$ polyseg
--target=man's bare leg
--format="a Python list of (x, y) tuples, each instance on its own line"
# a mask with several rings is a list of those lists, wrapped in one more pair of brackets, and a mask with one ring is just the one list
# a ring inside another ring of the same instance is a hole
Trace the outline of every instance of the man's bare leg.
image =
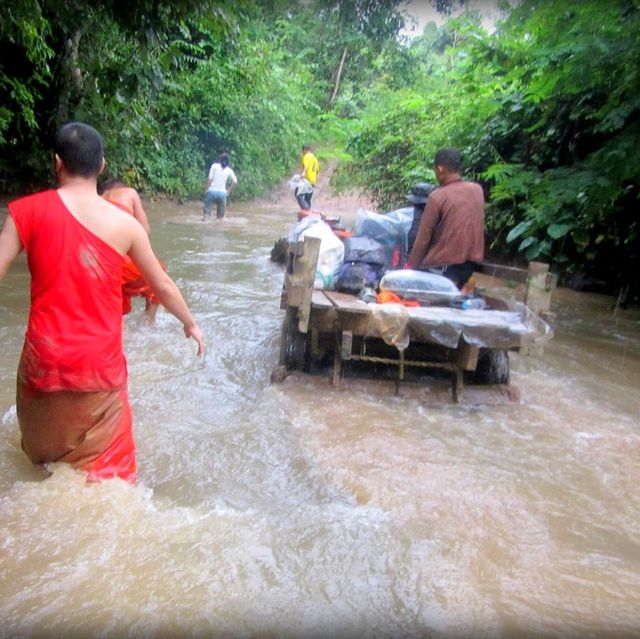
[(147, 324), (152, 327), (155, 323), (156, 314), (159, 304), (153, 302), (148, 299), (145, 299), (145, 312), (147, 316)]

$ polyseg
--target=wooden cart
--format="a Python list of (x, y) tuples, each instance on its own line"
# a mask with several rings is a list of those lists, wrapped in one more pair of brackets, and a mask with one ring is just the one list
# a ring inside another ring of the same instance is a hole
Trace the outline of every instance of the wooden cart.
[[(281, 307), (285, 312), (281, 338), (280, 365), (290, 370), (309, 371), (315, 361), (332, 359), (332, 384), (340, 386), (345, 362), (353, 361), (397, 367), (397, 384), (405, 381), (407, 367), (445, 370), (451, 377), (451, 392), (454, 403), (462, 400), (465, 378), (472, 378), (482, 372), (485, 376), (484, 383), (508, 384), (508, 350), (539, 354), (542, 348), (528, 335), (505, 342), (503, 335), (498, 348), (483, 348), (469, 343), (461, 332), (456, 342), (444, 345), (433, 338), (428, 328), (430, 321), (428, 309), (406, 309), (406, 319), (411, 327), (411, 338), (408, 347), (399, 349), (386, 343), (381, 330), (372, 319), (378, 305), (367, 304), (354, 296), (334, 291), (313, 288), (320, 245), (318, 238), (308, 238), (289, 246), (281, 302)], [(549, 320), (551, 294), (557, 279), (549, 273), (548, 264), (532, 263), (528, 270), (483, 264), (477, 276), (487, 291), (488, 308), (503, 309), (507, 307), (501, 297), (490, 295), (496, 282), (508, 282), (510, 294), (521, 297), (532, 313)], [(466, 311), (460, 311), (462, 320)]]

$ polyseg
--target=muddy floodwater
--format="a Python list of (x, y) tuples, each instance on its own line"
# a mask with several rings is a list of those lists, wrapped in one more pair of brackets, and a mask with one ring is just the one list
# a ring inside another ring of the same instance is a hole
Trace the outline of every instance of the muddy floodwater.
[(28, 273), (22, 256), (0, 286), (0, 637), (6, 637), (560, 637), (640, 637), (640, 310), (611, 310), (611, 298), (559, 290), (555, 296), (556, 336), (541, 359), (512, 356), (512, 381), (520, 390), (520, 401), (488, 405), (434, 404), (372, 392), (333, 390), (322, 377), (269, 383), (278, 354), (282, 271), (268, 260), (273, 241), (294, 223), (293, 206), (231, 204), (225, 222), (201, 223), (198, 203), (179, 205), (148, 204), (153, 246), (184, 293), (207, 336), (208, 354), (200, 361), (174, 318), (160, 310), (155, 327), (145, 326), (140, 299), (124, 322), (140, 481), (134, 488), (118, 479), (88, 486), (81, 475), (61, 466), (49, 476), (32, 466), (21, 450), (14, 400), (15, 375), (28, 311)]

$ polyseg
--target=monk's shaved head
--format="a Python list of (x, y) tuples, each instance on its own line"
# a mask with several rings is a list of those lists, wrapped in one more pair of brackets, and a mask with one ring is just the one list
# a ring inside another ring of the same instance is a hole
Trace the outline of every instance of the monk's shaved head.
[(78, 122), (71, 122), (63, 126), (57, 131), (54, 142), (54, 150), (64, 164), (65, 168), (70, 175), (75, 175), (87, 178), (97, 176), (101, 172), (104, 153), (102, 136), (92, 127), (86, 124)]

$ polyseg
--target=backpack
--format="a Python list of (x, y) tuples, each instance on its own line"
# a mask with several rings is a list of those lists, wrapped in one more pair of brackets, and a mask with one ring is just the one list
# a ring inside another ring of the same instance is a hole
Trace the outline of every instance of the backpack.
[(342, 292), (357, 295), (366, 287), (377, 288), (379, 280), (384, 270), (384, 266), (371, 264), (365, 262), (353, 261), (349, 261), (343, 263), (339, 270), (335, 283), (335, 290)]
[(365, 236), (352, 236), (344, 239), (345, 253), (344, 262), (338, 272), (335, 282), (335, 287), (337, 291), (358, 295), (366, 287), (377, 288), (380, 278), (384, 272), (387, 260), (387, 256), (384, 245), (372, 238)]

